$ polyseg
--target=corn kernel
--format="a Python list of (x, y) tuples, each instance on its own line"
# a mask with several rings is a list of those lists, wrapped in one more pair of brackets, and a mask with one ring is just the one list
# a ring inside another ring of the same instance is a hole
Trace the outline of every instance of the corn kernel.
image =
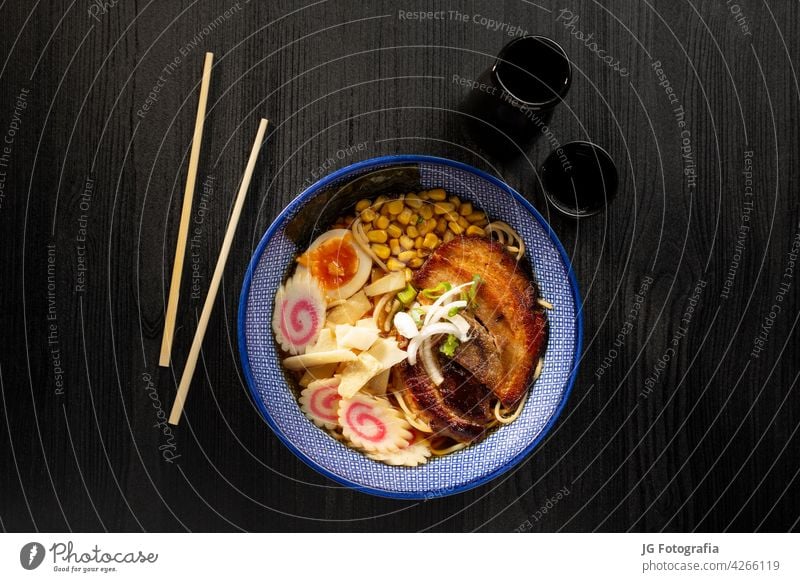
[(414, 225), (409, 225), (406, 229), (406, 233), (409, 238), (415, 239), (418, 235), (419, 237), (419, 232), (416, 226)]
[(366, 233), (372, 230), (373, 228), (373, 224), (375, 223), (365, 223), (367, 224), (363, 224), (362, 227), (363, 231)]
[(434, 249), (438, 245), (439, 241), (439, 237), (435, 234), (429, 232), (424, 238), (423, 243), (423, 247), (430, 249)]
[(473, 225), (471, 225), (467, 227), (466, 232), (467, 235), (471, 235), (486, 236), (486, 233), (484, 229), (480, 227)]
[(383, 229), (385, 230), (389, 225), (390, 221), (387, 216), (379, 216), (375, 222), (375, 224), (376, 228)]
[(389, 240), (389, 247), (392, 255), (398, 255), (401, 251), (401, 249), (399, 243), (397, 239), (394, 238)]
[(467, 220), (462, 216), (459, 216), (457, 220), (454, 222), (456, 222), (464, 229), (468, 228), (469, 224)]
[(473, 207), (471, 203), (469, 202), (465, 202), (460, 206), (459, 210), (459, 214), (463, 216), (467, 216), (471, 214), (473, 211)]
[(388, 200), (388, 196), (382, 195), (377, 197), (373, 205), (376, 208), (382, 207), (382, 205)]
[(411, 217), (413, 213), (410, 208), (404, 208), (397, 216), (396, 220), (405, 227), (410, 223)]
[(433, 209), (432, 205), (426, 203), (419, 209), (419, 213), (422, 218), (426, 220), (431, 218), (433, 215)]
[(405, 271), (405, 278), (407, 283), (411, 281), (413, 277), (413, 272), (410, 268), (406, 268)]
[(410, 207), (416, 210), (420, 208), (423, 204), (423, 202), (417, 194), (409, 194), (406, 198), (406, 204)]
[(466, 216), (467, 220), (471, 223), (475, 223), (484, 220), (486, 217), (485, 213), (481, 211), (475, 211)]
[(412, 249), (414, 246), (414, 240), (409, 237), (405, 235), (404, 235), (399, 238), (399, 242), (401, 247), (406, 250)]
[(444, 201), (447, 197), (444, 189), (439, 188), (428, 191), (428, 195), (431, 200), (438, 201)]
[(444, 214), (443, 215), (446, 220), (450, 222), (458, 222), (460, 217), (458, 213), (454, 210), (455, 211), (448, 212)]
[(447, 222), (445, 218), (441, 218), (437, 221), (436, 228), (436, 232), (441, 235), (442, 235), (446, 232), (447, 228)]
[(402, 199), (396, 199), (387, 203), (388, 212), (393, 215), (399, 215), (402, 211), (404, 207), (404, 203)]
[(429, 249), (425, 247), (422, 247), (417, 251), (420, 258), (424, 258), (423, 259), (427, 257), (432, 253), (432, 249)]
[(361, 211), (360, 217), (362, 222), (369, 223), (375, 220), (377, 216), (375, 212), (371, 208), (367, 208)]
[(434, 205), (434, 214), (444, 214), (452, 211), (456, 208), (452, 203), (448, 202), (441, 202)]
[(373, 251), (379, 259), (385, 260), (389, 258), (391, 253), (389, 247), (383, 244), (375, 244), (371, 246)]
[(367, 199), (363, 199), (359, 201), (358, 201), (355, 208), (358, 212), (362, 211), (371, 206), (371, 201)]
[(367, 233), (367, 238), (370, 242), (381, 243), (385, 243), (387, 240), (387, 234), (385, 230), (375, 229), (377, 230), (372, 230)]
[(425, 201), (429, 200), (430, 196), (428, 191), (420, 191), (418, 194), (421, 200)]
[(453, 234), (457, 235), (461, 234), (464, 230), (457, 222), (448, 222), (448, 227)]
[(424, 259), (417, 256), (408, 262), (408, 266), (413, 269), (419, 268), (423, 263)]
[(405, 269), (405, 264), (399, 261), (393, 257), (388, 259), (386, 264), (388, 269), (391, 271), (401, 271)]
[(445, 243), (449, 242), (455, 238), (455, 235), (449, 229), (444, 235), (443, 242)]
[(390, 216), (388, 204), (384, 204), (380, 206), (380, 210), (379, 211), (382, 216)]
[(402, 262), (407, 264), (413, 258), (417, 257), (417, 253), (412, 250), (408, 250), (401, 252), (398, 256), (398, 260), (402, 261)]
[(402, 234), (402, 229), (397, 224), (393, 223), (388, 226), (387, 231), (388, 235), (393, 239), (399, 238)]
[(422, 235), (415, 237), (414, 245), (416, 249), (418, 249), (422, 248), (424, 239)]
[(453, 204), (456, 209), (458, 209), (459, 208), (461, 204), (461, 200), (456, 196), (453, 196), (449, 197), (448, 201)]

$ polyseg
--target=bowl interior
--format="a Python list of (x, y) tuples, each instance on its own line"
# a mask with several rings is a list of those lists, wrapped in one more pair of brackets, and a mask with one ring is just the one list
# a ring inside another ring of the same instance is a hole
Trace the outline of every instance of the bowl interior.
[[(328, 176), (307, 190), (284, 210), (264, 236), (253, 258), (244, 283), (239, 318), (240, 348), (244, 370), (257, 404), (275, 433), (305, 462), (335, 480), (370, 493), (400, 498), (425, 498), (451, 494), (481, 484), (515, 465), (542, 439), (562, 407), (571, 387), (580, 347), (581, 335), (577, 290), (566, 255), (547, 224), (526, 201), (501, 182), (468, 166), (446, 160), (413, 156), (396, 156), (359, 163)], [(484, 441), (458, 452), (432, 460), (417, 468), (393, 467), (372, 460), (330, 437), (303, 415), (283, 371), (271, 328), (274, 295), (293, 264), (293, 257), (358, 199), (428, 189), (440, 186), (486, 212), (490, 219), (507, 221), (522, 237), (543, 296), (555, 306), (549, 313), (550, 334), (542, 374), (533, 387), (519, 419), (492, 432)]]

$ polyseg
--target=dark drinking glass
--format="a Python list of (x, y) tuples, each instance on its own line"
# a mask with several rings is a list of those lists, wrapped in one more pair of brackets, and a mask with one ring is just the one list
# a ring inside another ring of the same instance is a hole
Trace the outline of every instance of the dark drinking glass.
[(540, 168), (540, 177), (545, 196), (556, 209), (569, 216), (578, 218), (596, 214), (606, 208), (616, 194), (618, 183), (618, 177), (615, 165), (609, 154), (599, 146), (585, 141), (569, 142), (551, 153)]
[(471, 83), (470, 91), (463, 104), (463, 110), (467, 116), (467, 127), (480, 146), (493, 153), (506, 157), (527, 149), (546, 129), (554, 109), (566, 95), (571, 83), (572, 72), (568, 57), (560, 46), (548, 38), (536, 36), (525, 36), (513, 40), (503, 47), (492, 67), (481, 74), (476, 82)]

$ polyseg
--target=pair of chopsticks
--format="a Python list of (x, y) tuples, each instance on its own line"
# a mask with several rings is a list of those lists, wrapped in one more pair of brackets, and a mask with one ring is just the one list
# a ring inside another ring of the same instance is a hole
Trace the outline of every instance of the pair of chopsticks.
[[(260, 122), (229, 221), (209, 288), (168, 422), (173, 425), (177, 425), (181, 417), (218, 291), (259, 153), (269, 121), (262, 118)], [(205, 58), (199, 100), (181, 216), (167, 308), (159, 364), (163, 367), (169, 367), (179, 298), (181, 281), (191, 215), (192, 205), (200, 154), (200, 149), (209, 91), (213, 58), (213, 53), (207, 52)]]

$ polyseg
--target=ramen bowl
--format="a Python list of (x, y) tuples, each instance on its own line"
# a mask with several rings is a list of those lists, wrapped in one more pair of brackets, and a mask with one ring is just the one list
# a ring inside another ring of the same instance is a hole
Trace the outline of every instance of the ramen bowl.
[[(319, 180), (296, 198), (277, 217), (259, 243), (246, 272), (239, 304), (238, 337), (243, 369), (256, 406), (279, 439), (304, 462), (332, 480), (365, 493), (394, 498), (425, 499), (458, 493), (486, 483), (520, 464), (548, 434), (565, 405), (575, 378), (582, 340), (582, 325), (578, 287), (568, 257), (549, 225), (528, 201), (499, 179), (463, 163), (435, 157), (412, 155), (397, 155), (371, 159), (345, 167)], [(520, 417), (512, 423), (492, 430), (484, 440), (416, 467), (396, 467), (378, 462), (338, 441), (312, 423), (300, 410), (293, 382), (281, 366), (280, 352), (271, 327), (274, 299), (278, 288), (294, 266), (294, 259), (319, 234), (360, 199), (441, 187), (487, 213), (489, 219), (506, 221), (521, 236), (543, 298), (554, 306), (549, 312), (549, 336), (541, 375), (532, 386)]]

